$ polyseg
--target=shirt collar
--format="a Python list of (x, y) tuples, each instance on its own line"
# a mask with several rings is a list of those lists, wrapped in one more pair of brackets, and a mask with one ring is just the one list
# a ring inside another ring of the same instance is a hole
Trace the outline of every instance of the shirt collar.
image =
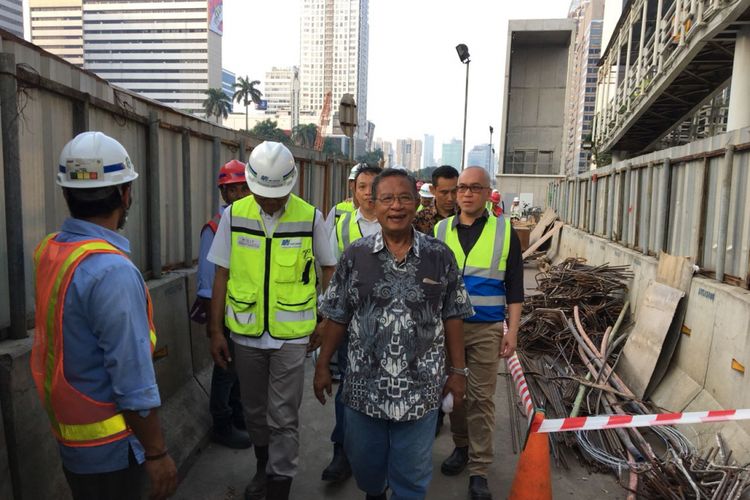
[[(417, 231), (412, 228), (412, 232), (413, 242), (409, 253), (413, 252), (416, 257), (420, 257), (420, 250), (422, 242), (425, 237), (421, 232)], [(383, 232), (379, 232), (374, 235), (374, 241), (372, 251), (371, 253), (374, 254), (378, 253), (386, 249), (382, 233)]]
[(354, 215), (355, 219), (357, 222), (361, 220), (372, 223), (373, 222), (377, 222), (377, 218), (370, 220), (364, 217), (359, 208), (357, 208)]
[[(457, 210), (451, 224), (451, 229), (455, 229), (460, 223), (460, 210)], [(489, 213), (486, 208), (485, 208), (482, 215), (476, 219), (472, 225), (483, 218), (486, 221), (489, 217)]]
[(109, 243), (125, 253), (130, 253), (130, 247), (129, 240), (124, 236), (97, 224), (80, 219), (72, 218), (66, 218), (62, 225), (61, 231), (91, 238), (101, 239)]

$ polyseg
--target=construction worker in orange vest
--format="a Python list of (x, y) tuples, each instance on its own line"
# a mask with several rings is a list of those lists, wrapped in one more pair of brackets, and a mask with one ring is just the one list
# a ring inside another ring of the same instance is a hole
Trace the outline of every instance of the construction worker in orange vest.
[(65, 475), (74, 499), (141, 499), (146, 472), (150, 481), (150, 498), (166, 498), (175, 492), (177, 484), (176, 466), (168, 453), (156, 410), (161, 404), (152, 359), (156, 336), (154, 331), (150, 295), (139, 270), (126, 255), (130, 249), (128, 240), (117, 232), (124, 227), (133, 198), (131, 184), (138, 176), (124, 146), (100, 132), (84, 132), (63, 147), (56, 176), (72, 216), (63, 223), (60, 232), (49, 235), (39, 245), (34, 256), (36, 272), (36, 326), (31, 358), (31, 369), (36, 388), (58, 443)]
[[(208, 325), (208, 317), (215, 273), (215, 266), (206, 259), (214, 239), (222, 213), (226, 207), (250, 194), (250, 191), (245, 178), (245, 164), (237, 160), (231, 160), (220, 168), (217, 183), (224, 204), (216, 215), (203, 226), (200, 235), (200, 245), (197, 276), (197, 298), (191, 311), (191, 318), (198, 323)], [(246, 428), (240, 394), (239, 382), (232, 362), (224, 369), (215, 363), (212, 374), (209, 407), (213, 422), (212, 440), (227, 447), (237, 449), (249, 448), (251, 444)], [(229, 331), (225, 329), (225, 335), (229, 340)], [(230, 350), (233, 345), (229, 342)]]

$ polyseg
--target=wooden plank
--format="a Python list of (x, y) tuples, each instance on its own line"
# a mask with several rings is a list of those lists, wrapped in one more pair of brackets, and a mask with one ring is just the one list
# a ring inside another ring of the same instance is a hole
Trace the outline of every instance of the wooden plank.
[(540, 219), (539, 223), (536, 226), (531, 232), (529, 236), (529, 244), (533, 245), (537, 241), (543, 236), (546, 229), (557, 219), (557, 215), (556, 211), (552, 208), (547, 208)]
[(532, 254), (545, 242), (559, 232), (563, 225), (563, 221), (556, 221), (552, 229), (546, 233), (543, 237), (530, 246), (527, 250), (523, 252), (523, 260), (525, 260), (528, 256)]

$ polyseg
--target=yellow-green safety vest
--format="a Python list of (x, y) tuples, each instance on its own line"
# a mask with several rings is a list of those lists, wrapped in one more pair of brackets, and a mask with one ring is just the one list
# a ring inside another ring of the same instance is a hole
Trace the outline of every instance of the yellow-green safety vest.
[(464, 320), (468, 322), (499, 322), (505, 320), (506, 291), (504, 283), (511, 238), (511, 221), (502, 216), (497, 217), (489, 216), (479, 238), (467, 256), (464, 252), (458, 237), (456, 215), (438, 222), (434, 229), (435, 237), (446, 243), (453, 252), (459, 265), (462, 269), (464, 282), (476, 315)]
[(343, 253), (344, 249), (349, 246), (353, 242), (363, 237), (357, 220), (356, 219), (356, 211), (346, 213), (340, 218), (336, 224), (336, 232), (339, 255)]
[(226, 300), (225, 323), (228, 329), (237, 334), (259, 338), (265, 331), (275, 338), (287, 340), (305, 337), (312, 333), (316, 325), (316, 274), (313, 247), (313, 234), (316, 211), (314, 207), (295, 195), (291, 195), (272, 236), (267, 235), (260, 213), (260, 207), (253, 197), (247, 197), (233, 203), (230, 208), (231, 234), (231, 251)]
[(356, 208), (353, 201), (351, 199), (347, 199), (336, 204), (335, 207), (335, 221), (338, 222), (341, 217), (347, 213), (355, 212)]

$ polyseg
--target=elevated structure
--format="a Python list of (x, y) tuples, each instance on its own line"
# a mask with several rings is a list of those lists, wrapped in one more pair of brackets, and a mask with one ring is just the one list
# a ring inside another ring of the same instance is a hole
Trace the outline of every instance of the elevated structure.
[(727, 86), (733, 78), (739, 86), (731, 91), (733, 103), (729, 103), (729, 122), (734, 108), (737, 121), (726, 126), (730, 130), (750, 125), (749, 97), (750, 89), (750, 32), (747, 27), (750, 17), (750, 0), (691, 0), (630, 0), (624, 9), (601, 60), (599, 69), (594, 141), (597, 151), (612, 151), (614, 159), (656, 149), (662, 140), (674, 127), (693, 115)]

